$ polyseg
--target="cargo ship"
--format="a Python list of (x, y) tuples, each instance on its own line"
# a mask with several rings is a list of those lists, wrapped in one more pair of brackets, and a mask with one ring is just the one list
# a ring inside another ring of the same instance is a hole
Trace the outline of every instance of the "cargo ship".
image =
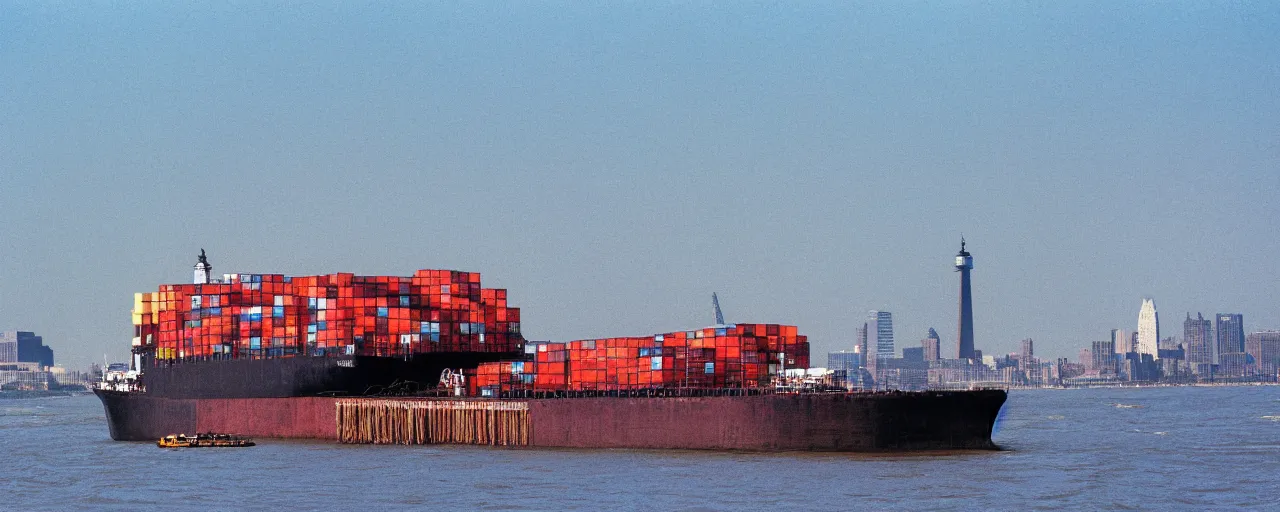
[(526, 341), (520, 329), (520, 309), (508, 306), (506, 290), (481, 287), (479, 273), (422, 269), (409, 276), (226, 274), (215, 280), (202, 249), (192, 284), (161, 285), (156, 292), (135, 294), (131, 371), (110, 377), (94, 391), (104, 405), (111, 438), (124, 441), (151, 441), (172, 433), (216, 431), (257, 438), (319, 439), (345, 443), (438, 444), (589, 448), (844, 451), (994, 449), (990, 434), (1007, 394), (1004, 390), (869, 392), (835, 390), (788, 378), (789, 370), (809, 367), (809, 343), (794, 325), (736, 323), (644, 336), (553, 342)]

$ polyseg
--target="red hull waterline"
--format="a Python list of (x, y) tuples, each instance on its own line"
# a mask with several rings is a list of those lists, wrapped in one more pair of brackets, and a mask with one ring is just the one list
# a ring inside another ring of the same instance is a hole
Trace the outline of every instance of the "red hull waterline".
[(99, 390), (113, 440), (149, 442), (168, 434), (214, 431), (259, 438), (284, 438), (403, 444), (452, 443), (540, 447), (773, 451), (878, 451), (995, 449), (991, 432), (1008, 393), (1002, 390), (866, 393), (769, 394), (753, 396), (552, 398), (520, 400), (416, 398), (340, 398), (318, 397), (259, 398), (161, 398), (142, 393)]

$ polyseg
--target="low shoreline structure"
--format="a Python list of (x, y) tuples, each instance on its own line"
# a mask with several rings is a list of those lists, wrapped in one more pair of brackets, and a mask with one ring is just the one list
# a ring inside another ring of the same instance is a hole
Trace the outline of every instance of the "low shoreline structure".
[(1057, 386), (1008, 386), (1004, 388), (1010, 391), (1039, 390), (1063, 390), (1086, 389), (1119, 389), (1174, 388), (1184, 387), (1190, 388), (1239, 387), (1251, 387), (1280, 386), (1278, 382), (1222, 382), (1218, 383), (1143, 383), (1077, 384)]
[(0, 399), (31, 399), (55, 397), (64, 397), (92, 395), (92, 392), (87, 390), (0, 390)]

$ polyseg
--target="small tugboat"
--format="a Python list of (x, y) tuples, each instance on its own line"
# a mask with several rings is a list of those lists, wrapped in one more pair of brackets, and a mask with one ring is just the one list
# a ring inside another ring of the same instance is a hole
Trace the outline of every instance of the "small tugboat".
[(190, 436), (185, 434), (169, 435), (158, 440), (156, 445), (162, 448), (185, 448), (208, 447), (248, 447), (255, 446), (254, 442), (248, 439), (226, 434), (219, 434), (210, 432)]

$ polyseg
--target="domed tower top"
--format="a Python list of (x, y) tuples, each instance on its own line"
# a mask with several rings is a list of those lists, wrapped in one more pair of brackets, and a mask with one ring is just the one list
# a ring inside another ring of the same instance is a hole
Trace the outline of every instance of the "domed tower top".
[(197, 263), (192, 267), (194, 268), (193, 279), (194, 284), (208, 284), (210, 281), (211, 272), (213, 268), (208, 262), (204, 249), (202, 247)]
[(973, 269), (973, 259), (970, 253), (965, 248), (966, 243), (963, 237), (961, 239), (961, 247), (956, 256), (955, 266), (957, 270), (969, 269)]

